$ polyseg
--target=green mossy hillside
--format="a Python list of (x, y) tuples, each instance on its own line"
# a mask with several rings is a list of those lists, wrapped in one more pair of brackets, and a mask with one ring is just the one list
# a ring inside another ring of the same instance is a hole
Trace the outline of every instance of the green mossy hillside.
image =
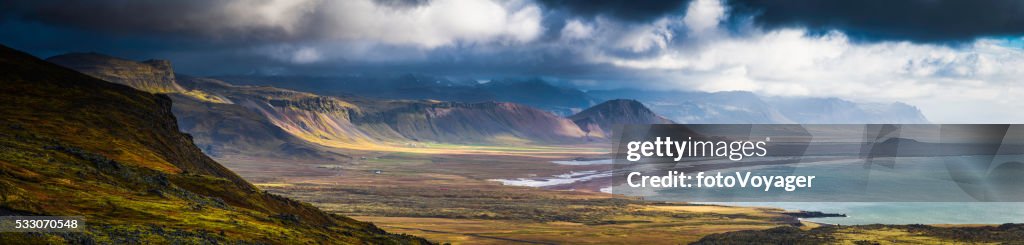
[(331, 243), (413, 244), (427, 242), (414, 237), (386, 233), (371, 224), (325, 213), (310, 205), (261, 191), (205, 155), (193, 144), (190, 136), (180, 133), (171, 111), (171, 100), (165, 96), (138, 91), (127, 86), (110, 83), (43, 61), (24, 53), (0, 46), (0, 215), (28, 215), (83, 216), (86, 224), (84, 233), (0, 233), (0, 243), (186, 243), (269, 243), (274, 244)]

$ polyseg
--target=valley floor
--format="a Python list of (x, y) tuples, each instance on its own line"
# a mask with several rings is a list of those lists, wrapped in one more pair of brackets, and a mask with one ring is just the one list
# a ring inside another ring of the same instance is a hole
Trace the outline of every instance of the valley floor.
[(572, 172), (597, 171), (607, 169), (607, 165), (559, 165), (550, 161), (578, 158), (601, 158), (596, 148), (575, 148), (572, 152), (558, 153), (508, 149), (507, 154), (432, 154), (414, 153), (344, 152), (354, 158), (346, 162), (313, 162), (235, 157), (227, 157), (218, 160), (256, 185), (268, 191), (311, 203), (326, 211), (351, 216), (359, 220), (372, 222), (390, 232), (411, 234), (442, 243), (463, 244), (523, 244), (608, 243), (679, 244), (697, 242), (708, 235), (721, 234), (710, 238), (731, 239), (745, 235), (747, 230), (773, 231), (779, 227), (795, 227), (797, 231), (828, 238), (809, 242), (851, 243), (867, 239), (887, 243), (899, 238), (920, 243), (934, 243), (943, 239), (905, 227), (823, 227), (783, 214), (784, 210), (771, 208), (737, 207), (646, 201), (598, 192), (596, 186), (580, 186), (587, 190), (556, 190), (545, 188), (507, 186), (493, 180), (551, 176)]

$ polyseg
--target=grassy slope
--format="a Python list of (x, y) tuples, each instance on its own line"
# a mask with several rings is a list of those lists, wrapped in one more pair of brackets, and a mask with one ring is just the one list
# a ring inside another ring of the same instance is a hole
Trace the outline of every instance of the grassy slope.
[(764, 230), (754, 230), (729, 232), (707, 236), (693, 244), (740, 244), (759, 243), (782, 244), (1022, 244), (1024, 240), (1024, 225), (1016, 224), (965, 226), (950, 226), (946, 227), (925, 225), (876, 225), (857, 226), (827, 226), (810, 229), (800, 229), (792, 227), (780, 227)]
[(382, 243), (421, 242), (415, 238), (388, 234), (370, 224), (327, 214), (307, 204), (262, 192), (201, 153), (188, 136), (178, 133), (169, 98), (135, 90), (126, 86), (109, 83), (54, 65), (5, 47), (0, 47), (0, 122), (0, 213), (35, 215), (67, 215), (84, 216), (88, 225), (86, 233), (41, 234), (1, 233), (0, 241), (26, 241), (79, 243), (86, 240), (117, 243), (136, 241), (147, 242), (169, 242), (246, 241), (280, 243), (301, 243), (323, 241), (338, 243)]

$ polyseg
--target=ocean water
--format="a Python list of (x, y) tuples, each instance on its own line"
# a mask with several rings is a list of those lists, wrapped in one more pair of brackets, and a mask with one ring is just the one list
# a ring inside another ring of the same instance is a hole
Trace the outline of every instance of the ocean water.
[(550, 161), (553, 163), (561, 165), (610, 165), (614, 163), (614, 159), (600, 159), (598, 160), (579, 160), (557, 161)]
[[(846, 225), (877, 224), (985, 224), (1024, 223), (1024, 202), (860, 202), (848, 197), (839, 198), (835, 196), (850, 194), (837, 190), (835, 193), (815, 193), (816, 197), (826, 200), (831, 199), (843, 200), (846, 202), (705, 202), (720, 205), (773, 207), (793, 210), (816, 211), (845, 214), (849, 217), (809, 218), (805, 220), (824, 223)], [(936, 158), (910, 158), (897, 161), (893, 168), (877, 168), (869, 173), (870, 184), (887, 185), (906, 185), (910, 191), (894, 194), (887, 192), (868, 192), (868, 194), (899, 196), (907, 196), (911, 201), (921, 196), (933, 196), (948, 195), (952, 197), (964, 195), (962, 188), (951, 184), (949, 171), (943, 164), (935, 164)], [(839, 162), (802, 164), (794, 170), (793, 166), (767, 166), (729, 169), (724, 171), (754, 171), (760, 173), (795, 173), (818, 173), (822, 186), (836, 186), (852, 180), (860, 180), (865, 174), (864, 165)], [(971, 160), (970, 156), (958, 158)]]
[(811, 218), (805, 220), (824, 223), (846, 225), (877, 224), (985, 224), (1024, 223), (1024, 203), (1016, 202), (926, 202), (903, 203), (883, 202), (876, 203), (870, 202), (836, 202), (822, 203), (800, 202), (718, 202), (713, 204), (740, 206), (773, 207), (794, 210), (819, 211), (829, 213), (838, 213), (847, 214), (848, 217)]
[[(809, 218), (804, 220), (824, 223), (846, 225), (877, 224), (985, 224), (1024, 223), (1024, 202), (867, 202), (857, 200), (861, 198), (870, 199), (881, 195), (897, 199), (904, 198), (912, 200), (930, 200), (937, 196), (953, 199), (969, 199), (970, 195), (962, 193), (961, 187), (952, 182), (948, 168), (943, 164), (937, 164), (945, 159), (925, 158), (905, 158), (890, 162), (890, 166), (865, 165), (863, 160), (846, 160), (812, 161), (789, 165), (755, 166), (715, 170), (707, 172), (733, 172), (750, 171), (757, 174), (774, 175), (818, 175), (815, 185), (827, 191), (802, 194), (792, 193), (789, 198), (801, 198), (805, 200), (837, 200), (832, 202), (818, 201), (786, 202), (786, 198), (764, 201), (757, 198), (735, 198), (748, 196), (750, 190), (737, 190), (733, 193), (726, 189), (708, 193), (713, 198), (725, 196), (736, 199), (731, 202), (692, 200), (694, 193), (671, 189), (658, 191), (642, 190), (632, 196), (643, 196), (650, 200), (681, 201), (736, 206), (772, 207), (793, 210), (815, 211), (845, 214), (849, 217)], [(609, 171), (582, 171), (544, 177), (493, 180), (507, 185), (541, 187), (571, 183), (598, 178), (610, 178), (613, 174)], [(558, 164), (576, 165), (607, 164), (607, 160), (588, 161), (566, 161)], [(600, 191), (622, 194), (620, 187), (605, 187)], [(915, 190), (910, 193), (883, 187), (898, 186)], [(847, 188), (856, 182), (856, 191)], [(958, 157), (970, 161), (972, 157)]]

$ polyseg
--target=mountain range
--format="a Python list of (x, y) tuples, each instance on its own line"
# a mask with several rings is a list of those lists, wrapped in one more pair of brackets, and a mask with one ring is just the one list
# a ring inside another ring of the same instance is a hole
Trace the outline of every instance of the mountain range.
[(355, 95), (368, 98), (389, 99), (435, 100), (472, 103), (478, 102), (497, 101), (517, 103), (552, 112), (560, 116), (567, 116), (580, 111), (599, 102), (578, 89), (556, 86), (539, 78), (478, 81), (474, 80), (457, 80), (434, 76), (414, 74), (406, 74), (395, 76), (348, 76), (326, 77), (290, 76), (219, 76), (215, 78), (237, 84), (260, 85), (314, 92), (319, 94), (345, 97)]
[(832, 98), (791, 98), (763, 97), (747, 92), (701, 92), (618, 90), (600, 90), (586, 91), (555, 85), (539, 79), (486, 81), (463, 81), (416, 75), (392, 77), (263, 77), (241, 76), (210, 78), (176, 74), (170, 62), (161, 60), (132, 61), (93, 53), (73, 53), (52, 57), (47, 60), (92, 76), (152, 93), (167, 94), (175, 102), (173, 108), (181, 130), (192, 135), (196, 144), (207, 154), (217, 157), (236, 155), (264, 157), (338, 160), (350, 158), (329, 149), (384, 150), (427, 143), (466, 144), (571, 144), (607, 140), (616, 124), (690, 123), (920, 123), (927, 122), (916, 108), (902, 103), (882, 104), (863, 104)]
[[(75, 53), (52, 57), (47, 60), (93, 76), (153, 93), (167, 94), (174, 102), (174, 112), (178, 117), (180, 129), (192, 135), (196, 144), (208, 154), (218, 156), (243, 154), (262, 157), (340, 159), (349, 157), (324, 149), (333, 148), (364, 150), (383, 150), (396, 145), (408, 146), (420, 143), (492, 144), (514, 144), (527, 142), (547, 144), (582, 143), (588, 140), (586, 133), (570, 119), (522, 104), (491, 101), (469, 102), (453, 102), (423, 99), (387, 99), (346, 95), (327, 96), (268, 86), (234, 85), (218, 79), (175, 74), (168, 62), (156, 60), (138, 62), (91, 53)], [(539, 82), (534, 86), (546, 86)]]
[(630, 89), (593, 90), (585, 91), (571, 86), (557, 85), (539, 78), (525, 79), (508, 79), (483, 81), (451, 79), (426, 75), (407, 74), (397, 76), (377, 75), (322, 77), (294, 76), (222, 76), (217, 78), (236, 84), (265, 85), (311, 92), (324, 95), (347, 96), (358, 95), (362, 97), (389, 99), (427, 99), (458, 102), (506, 101), (521, 104), (548, 111), (560, 116), (569, 116), (602, 102), (615, 99), (632, 99), (640, 101), (655, 112), (678, 123), (700, 123), (704, 124), (725, 123), (745, 123), (768, 124), (791, 123), (927, 123), (928, 121), (916, 107), (899, 102), (887, 103), (859, 103), (837, 98), (799, 97), (765, 97), (750, 92), (736, 91), (712, 92)]
[[(165, 95), (140, 91), (128, 86), (107, 82), (36, 58), (28, 54), (0, 46), (0, 130), (0, 212), (4, 215), (37, 216), (82, 216), (83, 232), (51, 233), (0, 233), (1, 241), (47, 241), (51, 243), (90, 244), (157, 243), (180, 244), (217, 243), (306, 243), (321, 241), (349, 244), (375, 243), (400, 244), (429, 243), (424, 240), (409, 236), (389, 234), (370, 224), (323, 212), (311, 205), (261, 191), (201, 152), (188, 134), (180, 133), (178, 123), (172, 113), (172, 99)], [(153, 90), (181, 92), (183, 88), (174, 84), (166, 62), (120, 63), (106, 78)]]
[(898, 102), (890, 103), (858, 103), (836, 98), (796, 97), (764, 97), (750, 92), (736, 91), (718, 92), (668, 91), (653, 91), (629, 89), (619, 89), (617, 90), (600, 90), (588, 91), (588, 95), (601, 99), (630, 98), (641, 101), (653, 111), (678, 123), (705, 124), (714, 124), (718, 123), (731, 124), (749, 123), (754, 124), (786, 124), (791, 123), (814, 124), (848, 124), (852, 123), (881, 124), (890, 123), (901, 124), (929, 123), (917, 107)]

